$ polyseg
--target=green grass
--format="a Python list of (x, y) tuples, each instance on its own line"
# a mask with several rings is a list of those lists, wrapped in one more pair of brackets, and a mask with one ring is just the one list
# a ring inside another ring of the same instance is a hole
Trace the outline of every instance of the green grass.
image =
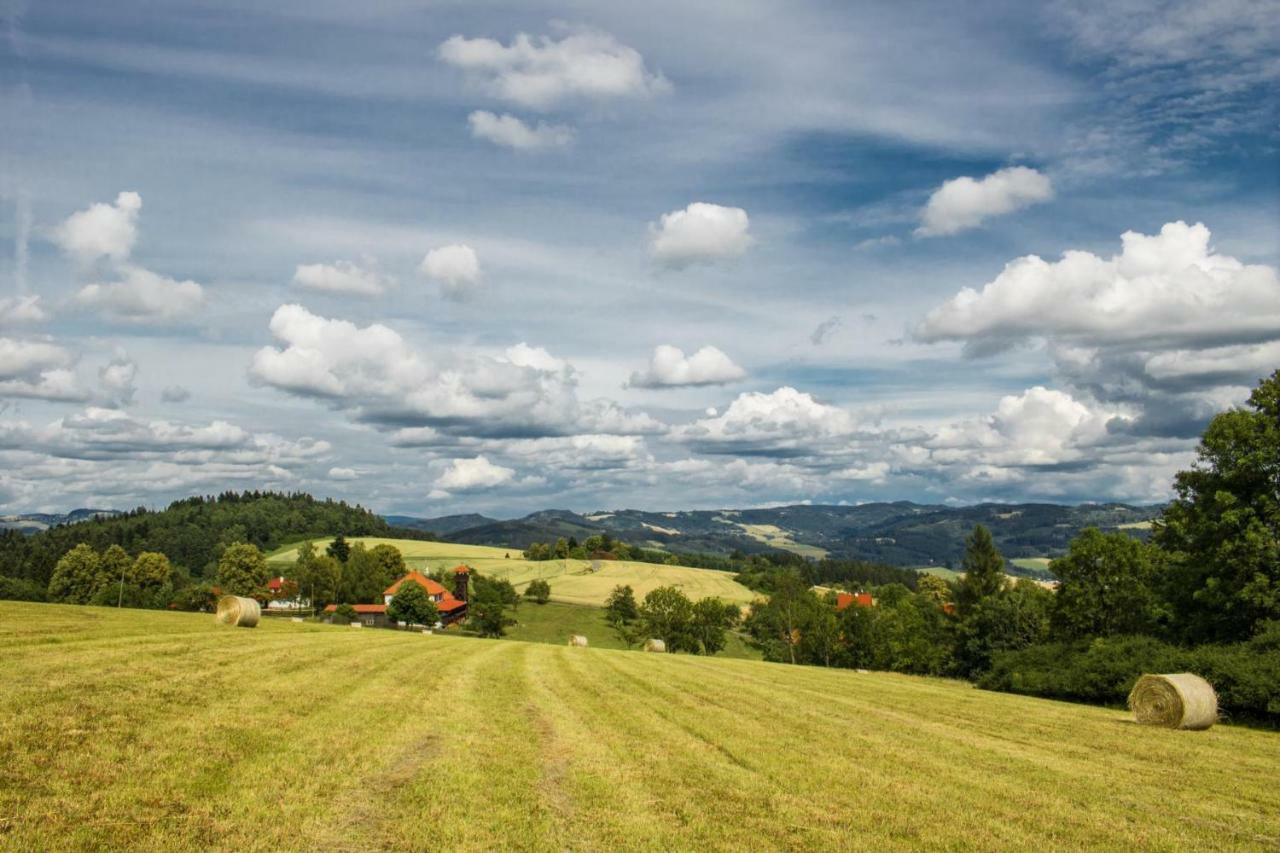
[(1044, 557), (1032, 557), (1030, 558), (1017, 558), (1010, 561), (1014, 565), (1024, 569), (1035, 570), (1048, 570), (1052, 558)]
[[(573, 604), (602, 606), (616, 585), (631, 584), (638, 600), (658, 586), (671, 585), (679, 587), (692, 599), (713, 596), (732, 603), (747, 604), (757, 597), (756, 593), (736, 582), (732, 573), (705, 569), (624, 561), (600, 561), (598, 570), (593, 570), (593, 561), (579, 560), (526, 561), (518, 549), (409, 540), (356, 537), (348, 540), (351, 544), (359, 541), (370, 547), (389, 543), (400, 550), (409, 566), (424, 571), (451, 567), (464, 562), (485, 575), (509, 579), (520, 591), (532, 580), (539, 578), (549, 580), (553, 600)], [(274, 551), (267, 559), (281, 571), (296, 559), (298, 544)], [(321, 551), (329, 540), (314, 540)]]
[(1280, 735), (1222, 724), (1204, 733), (1140, 728), (1119, 711), (979, 691), (959, 682), (759, 663), (279, 622), (248, 630), (222, 627), (199, 615), (0, 602), (0, 847), (16, 850), (119, 849), (522, 849), (786, 849), (1273, 848), (1280, 844)]
[(1117, 529), (1125, 530), (1129, 529), (1142, 530), (1149, 530), (1153, 529), (1153, 523), (1150, 519), (1145, 521), (1131, 522), (1117, 525)]
[[(508, 629), (508, 638), (522, 641), (557, 644), (567, 644), (569, 636), (576, 634), (587, 636), (590, 648), (621, 649), (627, 648), (607, 621), (603, 608), (557, 602), (553, 601), (543, 605), (525, 601), (512, 613), (518, 624)], [(747, 645), (740, 635), (730, 631), (726, 647), (718, 656), (731, 658), (760, 659), (760, 652)]]

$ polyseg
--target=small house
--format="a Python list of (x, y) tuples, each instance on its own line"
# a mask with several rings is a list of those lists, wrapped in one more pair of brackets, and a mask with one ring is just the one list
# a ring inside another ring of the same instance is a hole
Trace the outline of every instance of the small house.
[(851, 606), (866, 607), (873, 607), (876, 601), (870, 593), (863, 592), (855, 593), (839, 592), (837, 595), (836, 607), (837, 611), (842, 611)]
[[(437, 582), (417, 571), (410, 571), (394, 583), (383, 592), (383, 604), (357, 604), (353, 606), (359, 621), (368, 627), (393, 627), (387, 614), (387, 609), (397, 593), (405, 583), (411, 582), (419, 584), (435, 604), (442, 625), (448, 625), (462, 619), (466, 613), (466, 603), (470, 569), (465, 566), (458, 566), (453, 570), (454, 588), (452, 592)], [(324, 609), (329, 621), (339, 605), (332, 604)]]

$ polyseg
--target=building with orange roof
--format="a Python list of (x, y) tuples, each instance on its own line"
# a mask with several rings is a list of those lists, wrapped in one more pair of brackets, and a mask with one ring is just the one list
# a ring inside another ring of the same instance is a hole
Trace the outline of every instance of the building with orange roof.
[(837, 595), (836, 607), (837, 611), (842, 611), (853, 605), (860, 607), (873, 607), (876, 601), (870, 593), (862, 592), (856, 593), (839, 592)]
[[(416, 570), (409, 572), (397, 580), (383, 592), (383, 604), (357, 604), (352, 606), (362, 623), (371, 627), (390, 627), (391, 623), (386, 614), (388, 607), (397, 593), (405, 583), (413, 582), (421, 586), (435, 605), (442, 625), (447, 625), (462, 619), (466, 613), (466, 600), (470, 569), (463, 564), (452, 570), (455, 581), (455, 590), (451, 592), (439, 583)], [(336, 611), (338, 605), (332, 604), (324, 609), (330, 615)]]

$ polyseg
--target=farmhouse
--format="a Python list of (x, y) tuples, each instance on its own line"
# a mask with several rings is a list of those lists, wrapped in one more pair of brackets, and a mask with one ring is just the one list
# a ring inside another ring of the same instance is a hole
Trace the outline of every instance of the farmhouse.
[(870, 593), (862, 592), (854, 594), (854, 593), (839, 592), (837, 595), (836, 607), (837, 611), (842, 611), (853, 605), (860, 607), (871, 607), (875, 605), (875, 600)]
[[(386, 610), (397, 593), (405, 583), (412, 582), (422, 586), (436, 606), (442, 625), (449, 625), (463, 618), (466, 613), (470, 568), (460, 564), (452, 570), (454, 581), (454, 591), (450, 591), (440, 584), (417, 571), (410, 571), (394, 583), (383, 592), (383, 604), (357, 604), (352, 606), (360, 622), (371, 627), (392, 627)], [(329, 621), (339, 605), (332, 604), (325, 608)]]
[[(291, 584), (282, 575), (268, 580), (267, 587), (269, 598), (266, 604), (267, 610), (294, 611), (306, 609), (311, 606), (310, 600), (302, 597), (301, 593), (296, 589), (296, 585)], [(291, 586), (293, 593), (290, 597)]]

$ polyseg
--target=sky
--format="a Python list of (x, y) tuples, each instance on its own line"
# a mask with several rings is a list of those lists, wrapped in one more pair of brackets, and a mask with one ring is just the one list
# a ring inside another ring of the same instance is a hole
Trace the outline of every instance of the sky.
[(0, 512), (163, 506), (175, 498), (239, 488), (302, 491), (420, 517), (476, 511), (507, 518), (542, 508), (679, 510), (798, 503), (1165, 500), (1212, 414), (1241, 403), (1280, 360), (1280, 0), (927, 3), (758, 2), (522, 3), (306, 0), (106, 3), (0, 1)]

